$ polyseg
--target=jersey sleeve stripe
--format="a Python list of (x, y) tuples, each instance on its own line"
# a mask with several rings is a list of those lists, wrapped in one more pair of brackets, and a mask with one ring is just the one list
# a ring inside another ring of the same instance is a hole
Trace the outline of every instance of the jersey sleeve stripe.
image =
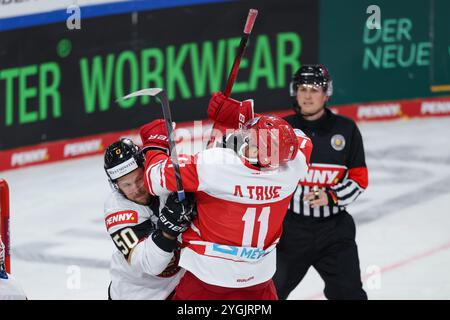
[(350, 197), (345, 200), (339, 202), (340, 205), (342, 206), (346, 206), (355, 201), (357, 198), (362, 192), (358, 190), (357, 192), (356, 192)]
[(340, 193), (338, 193), (338, 200), (344, 201), (345, 200), (351, 198), (358, 190), (358, 186), (357, 188), (356, 183), (352, 183), (353, 186), (354, 184), (354, 188), (353, 189), (347, 188), (350, 190), (346, 190), (344, 191), (349, 191), (344, 194)]
[(331, 188), (336, 194), (347, 188), (351, 185), (351, 181), (348, 181), (346, 178), (344, 181), (336, 185), (331, 187)]
[[(153, 187), (157, 186), (162, 183), (162, 180), (158, 174), (158, 171), (155, 172), (156, 169), (157, 171), (159, 166), (163, 165), (164, 160), (161, 160), (150, 166), (149, 167), (146, 171), (146, 174), (147, 184), (149, 188), (149, 192), (153, 195), (159, 195), (158, 190)], [(156, 181), (154, 180), (151, 179), (155, 177), (157, 182), (159, 179), (160, 183), (158, 184), (152, 184), (152, 181)], [(162, 190), (162, 185), (161, 188)]]

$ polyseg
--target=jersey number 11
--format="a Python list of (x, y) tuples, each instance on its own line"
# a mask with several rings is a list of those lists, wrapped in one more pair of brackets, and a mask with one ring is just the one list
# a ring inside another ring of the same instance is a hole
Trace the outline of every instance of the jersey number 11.
[[(244, 222), (244, 229), (242, 241), (242, 247), (251, 247), (254, 232), (256, 212), (256, 208), (247, 208), (247, 209), (242, 219)], [(257, 246), (259, 248), (263, 248), (265, 239), (267, 235), (268, 230), (268, 226), (270, 211), (270, 207), (263, 207), (260, 215), (259, 216), (258, 221), (260, 224)]]

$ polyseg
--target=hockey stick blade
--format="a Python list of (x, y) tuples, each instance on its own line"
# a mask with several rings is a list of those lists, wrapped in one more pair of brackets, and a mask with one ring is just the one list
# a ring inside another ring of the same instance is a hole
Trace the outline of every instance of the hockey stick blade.
[(118, 100), (123, 99), (127, 99), (140, 96), (156, 96), (162, 92), (164, 90), (160, 88), (146, 88), (148, 89), (143, 89), (129, 94), (123, 97), (118, 99)]

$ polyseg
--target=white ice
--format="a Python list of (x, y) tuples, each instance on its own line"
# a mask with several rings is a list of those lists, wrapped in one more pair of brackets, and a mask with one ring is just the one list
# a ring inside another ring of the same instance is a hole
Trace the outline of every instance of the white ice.
[[(448, 140), (450, 129), (450, 118), (435, 118), (359, 124), (365, 145), (370, 180), (368, 190), (348, 209), (357, 222), (357, 234), (363, 283), (370, 299), (450, 299), (450, 144)], [(11, 221), (12, 271), (21, 284), (30, 299), (106, 299), (109, 280), (108, 264), (113, 248), (113, 244), (106, 232), (103, 220), (103, 202), (109, 191), (102, 165), (102, 155), (70, 161), (2, 172), (0, 176), (8, 181), (11, 191)], [(322, 299), (323, 282), (314, 270), (310, 269), (304, 280), (290, 295), (290, 299)]]

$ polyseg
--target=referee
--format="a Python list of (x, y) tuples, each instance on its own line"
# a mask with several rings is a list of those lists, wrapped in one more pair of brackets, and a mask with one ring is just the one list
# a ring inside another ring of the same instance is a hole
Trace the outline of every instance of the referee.
[(277, 269), (274, 279), (279, 298), (285, 300), (301, 281), (311, 266), (316, 269), (325, 283), (324, 293), (327, 299), (368, 299), (362, 287), (357, 246), (355, 242), (355, 225), (352, 216), (347, 213), (346, 207), (357, 199), (368, 185), (368, 176), (362, 139), (359, 129), (351, 119), (333, 113), (325, 106), (332, 93), (332, 80), (325, 65), (304, 65), (294, 74), (290, 89), (296, 114), (284, 118), (295, 128), (300, 129), (311, 138), (313, 145), (310, 167), (307, 177), (299, 183), (291, 201), (284, 223), (284, 230), (277, 251)]

